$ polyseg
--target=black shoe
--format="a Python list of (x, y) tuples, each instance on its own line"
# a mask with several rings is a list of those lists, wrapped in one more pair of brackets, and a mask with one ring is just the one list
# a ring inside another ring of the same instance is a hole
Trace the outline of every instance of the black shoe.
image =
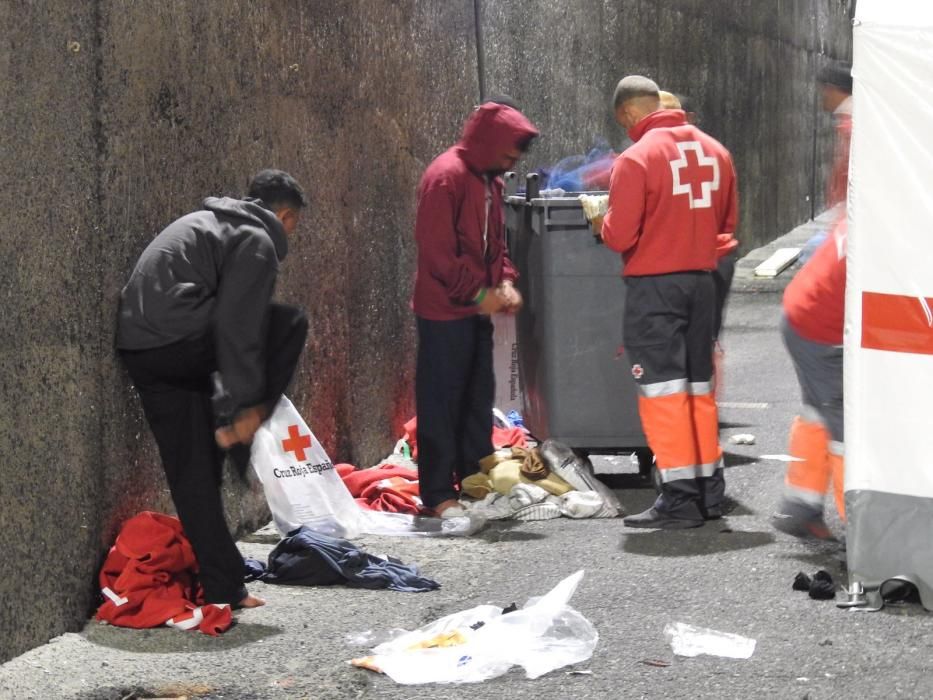
[(806, 539), (811, 538), (830, 541), (835, 540), (823, 517), (822, 509), (784, 499), (779, 507), (779, 512), (772, 517), (772, 523), (775, 529), (798, 538)]
[(701, 508), (701, 512), (704, 520), (717, 520), (722, 518), (724, 514), (723, 513), (721, 506), (711, 506), (713, 507)]
[(700, 527), (705, 523), (702, 519), (690, 519), (673, 517), (658, 510), (654, 507), (652, 507), (642, 513), (624, 518), (623, 522), (626, 526), (636, 528), (675, 529), (686, 529)]

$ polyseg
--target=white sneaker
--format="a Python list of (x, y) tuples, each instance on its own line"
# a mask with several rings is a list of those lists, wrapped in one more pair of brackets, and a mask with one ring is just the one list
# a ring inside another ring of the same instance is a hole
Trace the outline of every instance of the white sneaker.
[(512, 518), (521, 521), (533, 521), (554, 519), (561, 517), (561, 511), (559, 506), (550, 501), (545, 501), (524, 507), (512, 513)]

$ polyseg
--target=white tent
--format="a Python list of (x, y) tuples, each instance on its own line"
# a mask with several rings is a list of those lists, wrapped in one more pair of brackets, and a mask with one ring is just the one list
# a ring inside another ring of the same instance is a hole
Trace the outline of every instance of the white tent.
[(917, 584), (924, 607), (933, 611), (933, 79), (933, 3), (926, 0), (858, 0), (854, 30), (854, 106), (852, 148), (850, 160), (848, 261), (846, 309), (845, 371), (846, 498), (847, 502), (849, 579), (865, 586), (870, 603), (880, 603), (883, 583), (899, 577)]

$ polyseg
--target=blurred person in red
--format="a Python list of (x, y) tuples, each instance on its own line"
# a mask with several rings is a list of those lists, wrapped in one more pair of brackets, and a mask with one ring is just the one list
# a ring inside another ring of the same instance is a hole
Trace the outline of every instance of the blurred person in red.
[(849, 152), (851, 139), (852, 89), (851, 65), (835, 63), (822, 68), (817, 77), (824, 110), (832, 114), (835, 131), (834, 153), (826, 194), (826, 204), (831, 207), (841, 205), (830, 232), (784, 291), (782, 333), (800, 384), (803, 405), (790, 430), (789, 453), (799, 461), (791, 462), (786, 472), (784, 493), (773, 521), (777, 529), (799, 537), (832, 538), (824, 517), (824, 500), (832, 482), (837, 512), (845, 522), (844, 481), (843, 334), (846, 270), (846, 210)]

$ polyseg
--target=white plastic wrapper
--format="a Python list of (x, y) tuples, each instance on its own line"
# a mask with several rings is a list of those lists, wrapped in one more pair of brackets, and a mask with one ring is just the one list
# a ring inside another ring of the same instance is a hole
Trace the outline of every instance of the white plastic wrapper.
[(350, 664), (384, 673), (400, 684), (451, 683), (479, 682), (502, 675), (515, 665), (523, 667), (528, 678), (536, 678), (563, 666), (582, 662), (590, 658), (598, 641), (598, 634), (591, 622), (567, 604), (584, 576), (581, 570), (563, 580), (543, 597), (530, 599), (522, 609), (505, 614), (497, 606), (483, 605), (441, 618), (419, 629), (396, 637), (375, 647), (371, 656), (352, 660)]
[(584, 215), (589, 222), (599, 217), (604, 217), (608, 210), (608, 195), (593, 195), (581, 194), (578, 198), (581, 203)]
[(486, 525), (487, 518), (480, 513), (468, 512), (466, 516), (447, 518), (417, 516), (408, 514), (360, 510), (360, 528), (365, 534), (400, 537), (452, 537), (473, 535)]
[(738, 635), (690, 625), (678, 622), (667, 624), (664, 629), (664, 634), (671, 646), (674, 653), (679, 656), (694, 657), (702, 654), (723, 657), (745, 659), (750, 658), (754, 652), (756, 645), (756, 640)]

